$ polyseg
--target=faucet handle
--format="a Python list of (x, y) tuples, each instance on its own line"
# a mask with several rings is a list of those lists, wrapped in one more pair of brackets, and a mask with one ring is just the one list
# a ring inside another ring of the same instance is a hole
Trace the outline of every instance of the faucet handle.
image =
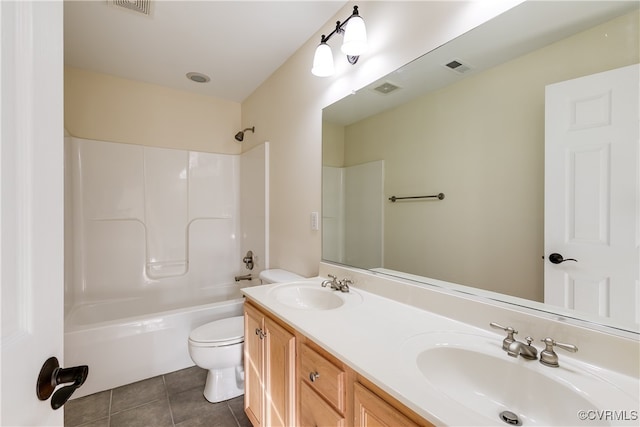
[(354, 282), (350, 279), (346, 278), (339, 281), (339, 290), (344, 293), (349, 292), (349, 285), (353, 285)]
[(548, 336), (547, 338), (541, 340), (546, 346), (544, 350), (540, 354), (540, 363), (546, 366), (553, 367), (559, 367), (558, 357), (555, 352), (553, 347), (558, 347), (564, 350), (572, 352), (577, 352), (578, 348), (574, 345), (557, 342)]
[(515, 340), (514, 335), (518, 333), (519, 332), (512, 327), (510, 326), (505, 327), (501, 325), (491, 321), (490, 325), (491, 327), (505, 331), (507, 333), (507, 337), (503, 340), (503, 342), (502, 346), (503, 350), (507, 350), (510, 344), (514, 342)]

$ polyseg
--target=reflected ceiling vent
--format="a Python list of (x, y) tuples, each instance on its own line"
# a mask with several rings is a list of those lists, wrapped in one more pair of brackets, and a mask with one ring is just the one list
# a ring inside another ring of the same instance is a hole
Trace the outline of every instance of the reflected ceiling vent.
[(457, 60), (453, 60), (446, 64), (444, 66), (453, 71), (460, 74), (463, 74), (473, 69), (468, 65), (463, 63), (460, 60), (456, 59)]
[(387, 81), (382, 84), (378, 86), (373, 88), (373, 90), (381, 94), (385, 95), (390, 93), (398, 89), (400, 89), (400, 87), (394, 84)]
[(151, 9), (151, 0), (107, 0), (108, 4), (113, 6), (125, 8), (130, 10), (136, 12), (146, 15), (150, 15)]

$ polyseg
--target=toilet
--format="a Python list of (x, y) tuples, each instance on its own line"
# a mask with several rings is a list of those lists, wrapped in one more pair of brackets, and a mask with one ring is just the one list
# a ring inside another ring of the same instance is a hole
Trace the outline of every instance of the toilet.
[(300, 280), (304, 280), (305, 278), (294, 273), (285, 270), (279, 269), (268, 269), (262, 271), (259, 275), (263, 285), (264, 284), (283, 283), (288, 282), (292, 282)]
[(209, 402), (216, 403), (236, 397), (244, 393), (243, 347), (244, 337), (244, 316), (236, 316), (207, 323), (195, 329), (189, 334), (188, 347), (191, 358), (196, 365), (208, 371), (204, 392), (204, 396)]
[[(234, 316), (205, 324), (195, 329), (190, 333), (188, 341), (188, 348), (191, 359), (198, 366), (208, 371), (206, 382), (203, 395), (211, 403), (221, 402), (242, 395), (244, 391), (243, 347), (244, 339), (244, 316)], [(304, 278), (289, 271), (276, 269), (261, 271), (260, 276), (262, 283), (276, 283), (300, 280)]]

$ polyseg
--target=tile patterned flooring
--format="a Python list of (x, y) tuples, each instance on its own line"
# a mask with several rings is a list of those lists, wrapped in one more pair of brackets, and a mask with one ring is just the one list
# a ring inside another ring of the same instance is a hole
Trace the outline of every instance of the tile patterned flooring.
[(208, 402), (202, 395), (207, 371), (195, 366), (178, 371), (69, 401), (65, 406), (64, 423), (65, 427), (216, 427), (252, 427), (243, 410), (243, 396), (215, 404)]

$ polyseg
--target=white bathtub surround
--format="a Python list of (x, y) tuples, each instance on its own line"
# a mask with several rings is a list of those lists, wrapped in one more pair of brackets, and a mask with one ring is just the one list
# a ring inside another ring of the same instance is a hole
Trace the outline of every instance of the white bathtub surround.
[(153, 287), (190, 285), (197, 287), (213, 283), (228, 283), (240, 270), (240, 247), (239, 194), (240, 156), (193, 152), (71, 138), (74, 254), (74, 300), (81, 302), (143, 294)]
[(265, 142), (245, 152), (241, 156), (240, 181), (240, 192), (242, 196), (240, 202), (241, 228), (241, 252), (244, 256), (249, 249), (254, 253), (254, 267), (251, 271), (243, 269), (242, 274), (252, 273), (255, 277), (263, 270), (269, 268), (269, 253), (268, 249), (269, 235), (269, 152), (269, 142)]
[[(241, 180), (264, 183), (268, 151), (265, 143), (242, 155), (228, 155), (168, 149), (65, 137), (67, 155), (65, 204), (67, 211), (65, 256), (70, 260), (65, 281), (65, 365), (86, 364), (91, 369), (87, 381), (74, 397), (115, 387), (193, 365), (188, 353), (188, 336), (193, 329), (207, 322), (242, 314), (240, 287), (259, 284), (257, 268), (252, 271), (256, 280), (235, 282), (234, 277), (248, 273), (241, 259), (248, 249), (255, 253), (259, 269), (264, 267), (263, 260), (267, 260), (265, 231), (266, 185), (253, 186), (246, 196), (257, 200), (255, 206), (242, 207), (240, 201)], [(240, 215), (245, 208), (259, 210), (248, 215)]]
[[(536, 397), (528, 394), (527, 384), (517, 384), (518, 378), (513, 378), (512, 391), (502, 395), (507, 405), (517, 411), (523, 406), (540, 419), (528, 419), (528, 425), (579, 425), (583, 423), (578, 410), (594, 410), (593, 405), (580, 408), (580, 403), (594, 401), (602, 406), (594, 409), (626, 411), (628, 419), (614, 424), (625, 425), (638, 425), (633, 416), (639, 412), (640, 382), (637, 373), (638, 343), (622, 338), (618, 341), (605, 339), (601, 344), (608, 344), (609, 361), (608, 365), (598, 365), (577, 357), (592, 350), (590, 343), (583, 341), (584, 332), (573, 335), (578, 343), (564, 336), (574, 331), (544, 320), (523, 314), (519, 319), (504, 309), (490, 309), (469, 301), (454, 301), (457, 297), (440, 298), (431, 291), (412, 290), (398, 282), (340, 267), (322, 266), (323, 274), (329, 272), (341, 278), (348, 277), (355, 281), (349, 294), (330, 294), (349, 302), (332, 309), (309, 310), (279, 301), (277, 285), (254, 287), (243, 291), (251, 300), (282, 319), (405, 405), (436, 425), (500, 425), (498, 414), (486, 408), (499, 402), (490, 402), (488, 398), (467, 393), (471, 400), (458, 400), (447, 395), (446, 387), (452, 386), (445, 380), (434, 388), (418, 368), (424, 343), (434, 337), (440, 337), (431, 348), (457, 348), (456, 334), (462, 336), (480, 356), (504, 363), (505, 371), (524, 369), (529, 380), (540, 380), (578, 398), (559, 404), (536, 406)], [(530, 325), (541, 323), (531, 334), (547, 334), (564, 342), (575, 343), (580, 349), (573, 355), (558, 349), (561, 368), (547, 368), (538, 362), (511, 358), (502, 349), (503, 336), (488, 326), (489, 321), (519, 322), (520, 339), (529, 334)], [(462, 382), (470, 380), (458, 375), (459, 388), (449, 389), (475, 391), (479, 385)], [(432, 310), (417, 307), (431, 301), (443, 309)], [(333, 292), (320, 286), (321, 278), (317, 278), (315, 289), (321, 292)], [(481, 366), (481, 360), (466, 361), (466, 367)], [(555, 395), (555, 390), (539, 397), (540, 402)], [(472, 316), (465, 316), (466, 311), (477, 311)], [(635, 356), (635, 371), (629, 362)], [(545, 388), (531, 386), (539, 393)], [(479, 325), (469, 322), (475, 316)], [(499, 376), (488, 378), (484, 380), (492, 382)], [(622, 366), (618, 366), (618, 357), (623, 359)], [(621, 352), (632, 352), (629, 358)], [(440, 315), (441, 310), (448, 311), (447, 315)], [(378, 293), (387, 293), (385, 298)]]

